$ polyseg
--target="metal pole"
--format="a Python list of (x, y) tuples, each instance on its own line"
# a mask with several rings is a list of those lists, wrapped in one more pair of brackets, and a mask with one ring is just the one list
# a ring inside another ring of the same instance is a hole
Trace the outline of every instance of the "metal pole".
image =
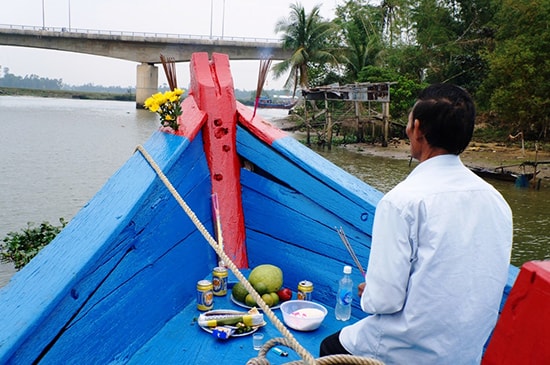
[(72, 1), (68, 0), (68, 22), (69, 20), (68, 28), (70, 32), (71, 30), (71, 2)]
[(213, 18), (213, 0), (211, 0), (211, 9), (210, 30), (210, 39), (212, 39), (212, 34)]
[(222, 40), (224, 37), (224, 31), (225, 15), (225, 0), (223, 0), (223, 7), (222, 24)]
[(44, 0), (42, 0), (42, 15), (43, 25), (43, 29), (45, 29), (45, 11)]

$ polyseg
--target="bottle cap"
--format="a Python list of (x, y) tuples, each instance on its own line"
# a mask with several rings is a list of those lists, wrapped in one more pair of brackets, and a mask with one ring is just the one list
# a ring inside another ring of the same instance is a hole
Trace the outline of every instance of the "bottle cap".
[(351, 274), (352, 270), (352, 267), (347, 265), (345, 265), (343, 270), (344, 274)]

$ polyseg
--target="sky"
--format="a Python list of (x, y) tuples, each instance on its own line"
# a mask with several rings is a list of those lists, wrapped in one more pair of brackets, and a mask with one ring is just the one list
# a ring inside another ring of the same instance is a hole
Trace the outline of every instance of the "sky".
[[(288, 17), (293, 0), (157, 0), (0, 0), (0, 26), (17, 25), (110, 31), (139, 32), (149, 32), (227, 37), (249, 37), (275, 39), (280, 37), (273, 31), (278, 20)], [(109, 58), (68, 52), (20, 47), (0, 46), (0, 72), (7, 66), (10, 73), (18, 76), (33, 75), (62, 80), (64, 84), (74, 85), (91, 84), (107, 86), (135, 86), (137, 63)], [(256, 90), (260, 60), (254, 61), (231, 61), (231, 67), (235, 89)], [(344, 0), (298, 0), (308, 13), (316, 5), (320, 5), (321, 16), (333, 20), (335, 7)], [(189, 81), (189, 63), (177, 63), (178, 86), (185, 88)], [(275, 79), (269, 74), (264, 89), (282, 89), (286, 77)], [(159, 64), (159, 85), (167, 81)]]

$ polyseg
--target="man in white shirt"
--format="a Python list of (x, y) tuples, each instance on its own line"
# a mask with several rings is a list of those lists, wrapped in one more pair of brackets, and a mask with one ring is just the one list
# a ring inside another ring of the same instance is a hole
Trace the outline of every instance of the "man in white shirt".
[(461, 88), (448, 84), (435, 84), (422, 91), (410, 114), (406, 130), (411, 144), (411, 156), (421, 162), (407, 178), (382, 198), (377, 207), (374, 221), (372, 245), (365, 281), (359, 287), (362, 309), (370, 315), (327, 338), (321, 344), (321, 356), (340, 353), (375, 358), (387, 364), (480, 364), (483, 348), (496, 322), (500, 303), (508, 272), (513, 233), (511, 210), (500, 194), (489, 184), (474, 174), (462, 164), (459, 155), (467, 146), (472, 136), (475, 117), (475, 107), (469, 94)]

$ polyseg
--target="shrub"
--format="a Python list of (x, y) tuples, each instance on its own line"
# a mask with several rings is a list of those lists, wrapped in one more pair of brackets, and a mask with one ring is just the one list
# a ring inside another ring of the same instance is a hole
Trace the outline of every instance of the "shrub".
[(67, 222), (62, 218), (59, 218), (61, 226), (54, 226), (46, 221), (42, 222), (38, 228), (31, 222), (27, 223), (27, 228), (23, 229), (19, 232), (9, 232), (0, 244), (0, 260), (3, 262), (13, 262), (17, 271), (25, 265), (44, 247), (51, 242), (62, 229), (66, 226)]

